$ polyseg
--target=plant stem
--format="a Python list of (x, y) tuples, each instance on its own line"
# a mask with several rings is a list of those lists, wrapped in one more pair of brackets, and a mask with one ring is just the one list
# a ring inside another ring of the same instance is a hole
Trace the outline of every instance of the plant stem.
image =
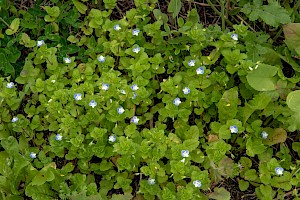
[(221, 0), (221, 13), (222, 27), (222, 31), (225, 31), (225, 4), (224, 0)]
[[(221, 12), (216, 9), (216, 8), (210, 0), (207, 0), (207, 2), (214, 11), (220, 16), (222, 16)], [(226, 18), (225, 19), (225, 15), (224, 18), (227, 24), (231, 26), (233, 26), (233, 23)]]
[(0, 19), (9, 29), (13, 30), (9, 25), (9, 24), (5, 22), (5, 21), (1, 16)]

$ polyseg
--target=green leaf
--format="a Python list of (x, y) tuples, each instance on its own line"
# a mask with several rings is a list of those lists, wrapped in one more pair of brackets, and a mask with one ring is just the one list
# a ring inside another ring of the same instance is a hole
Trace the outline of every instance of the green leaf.
[(249, 169), (251, 170), (247, 170), (245, 173), (245, 179), (251, 181), (255, 181), (258, 177), (257, 173), (255, 169)]
[(268, 146), (272, 146), (272, 145), (285, 142), (287, 138), (287, 132), (282, 128), (277, 128), (273, 130), (269, 128), (270, 129), (265, 129), (265, 130), (268, 134), (268, 136), (266, 140), (265, 139), (265, 144), (270, 145)]
[(171, 0), (168, 6), (168, 12), (174, 13), (172, 14), (173, 18), (176, 18), (178, 15), (181, 9), (181, 0)]
[(119, 195), (113, 194), (111, 200), (125, 200), (132, 199), (133, 196), (129, 193), (125, 193), (124, 195), (120, 194)]
[(239, 189), (242, 191), (246, 191), (249, 187), (249, 182), (248, 181), (240, 180), (238, 181), (239, 187)]
[(246, 103), (245, 107), (241, 108), (240, 107), (239, 113), (240, 111), (243, 118), (243, 123), (244, 125), (249, 118), (254, 112), (254, 111), (259, 110), (265, 109), (269, 104), (271, 102), (272, 96), (270, 95), (266, 92), (262, 92), (254, 96), (253, 100), (251, 100), (247, 103)]
[(282, 24), (286, 24), (291, 22), (288, 11), (279, 5), (279, 3), (274, 1), (270, 1), (270, 3), (271, 4), (262, 6), (263, 10), (260, 14), (260, 16), (265, 23), (272, 26), (276, 27)]
[(217, 200), (230, 200), (231, 197), (229, 192), (224, 188), (215, 188), (213, 193), (212, 193), (208, 195), (210, 199), (211, 198)]
[(263, 144), (261, 139), (251, 137), (247, 139), (246, 146), (247, 151), (246, 149), (247, 156), (248, 155), (250, 156), (253, 157), (257, 154), (261, 154), (262, 153), (266, 150), (266, 146)]
[(187, 150), (191, 151), (195, 150), (198, 146), (199, 145), (199, 141), (194, 139), (188, 139), (190, 140), (185, 140), (183, 143), (183, 144), (186, 148)]
[(44, 184), (47, 180), (47, 178), (40, 173), (36, 173), (38, 174), (32, 179), (32, 183), (31, 184), (35, 186), (40, 186)]
[(220, 140), (210, 143), (206, 150), (207, 155), (209, 159), (215, 161), (213, 162), (217, 163), (225, 157), (226, 152), (230, 150), (231, 149), (231, 145), (227, 144), (224, 140)]
[(18, 143), (16, 139), (12, 136), (10, 136), (7, 138), (2, 140), (1, 143), (1, 144), (6, 151), (10, 154), (13, 155), (19, 152)]
[(298, 113), (294, 113), (287, 119), (287, 123), (289, 124), (288, 130), (291, 132), (293, 132), (297, 130), (300, 130), (300, 112), (296, 112)]
[(29, 184), (26, 188), (25, 190), (25, 194), (30, 197), (31, 197), (36, 200), (52, 200), (57, 198), (56, 193), (52, 190), (50, 188), (48, 184), (44, 184), (37, 187), (32, 185), (33, 184)]
[(226, 177), (230, 176), (230, 178), (233, 174), (234, 170), (234, 162), (231, 158), (227, 157), (226, 157), (220, 161), (218, 165), (220, 170), (218, 171), (224, 176), (228, 176)]
[(15, 70), (13, 66), (12, 66), (10, 62), (8, 62), (6, 55), (2, 53), (0, 53), (0, 70), (4, 72), (5, 74), (9, 74), (13, 75), (15, 74)]
[(60, 11), (59, 7), (55, 6), (53, 7), (45, 6), (45, 9), (49, 16), (54, 17), (52, 18), (57, 18), (59, 16), (60, 12)]
[(7, 35), (11, 35), (17, 32), (19, 28), (20, 23), (20, 19), (19, 18), (15, 18), (12, 22), (9, 29), (8, 28), (5, 32)]
[(298, 153), (299, 156), (300, 154), (300, 142), (293, 142), (292, 147), (293, 150)]
[(298, 91), (293, 91), (288, 94), (286, 101), (287, 104), (290, 109), (295, 112), (300, 112), (300, 90), (296, 90)]
[(237, 105), (239, 100), (238, 95), (238, 89), (236, 86), (235, 88), (231, 88), (230, 90), (225, 91), (223, 95), (218, 104), (218, 108), (219, 118), (220, 121), (223, 121), (235, 118), (235, 117), (237, 113)]
[(81, 14), (85, 14), (87, 10), (87, 6), (84, 4), (76, 0), (72, 0), (76, 8)]
[(283, 26), (283, 29), (285, 38), (285, 42), (290, 50), (292, 51), (292, 50), (296, 51), (299, 56), (300, 54), (300, 23), (291, 23)]
[(157, 20), (161, 20), (165, 23), (169, 22), (168, 21), (168, 16), (164, 13), (160, 12), (162, 11), (158, 9), (154, 9), (153, 12), (154, 16), (156, 19)]
[(261, 184), (259, 188), (261, 193), (264, 197), (263, 199), (268, 200), (272, 200), (274, 196), (275, 193), (270, 185), (265, 185)]
[(14, 164), (13, 168), (14, 176), (17, 177), (18, 177), (18, 176), (22, 169), (28, 165), (29, 165), (29, 161), (27, 161), (24, 157), (19, 154), (16, 154), (14, 157)]
[(264, 64), (260, 64), (257, 69), (254, 70), (248, 73), (248, 74), (246, 77), (248, 82), (251, 87), (258, 91), (268, 91), (275, 90), (276, 81), (277, 80), (273, 77), (277, 74), (278, 68), (270, 65)]
[(114, 9), (116, 6), (116, 0), (103, 0), (103, 1), (105, 5), (105, 9)]

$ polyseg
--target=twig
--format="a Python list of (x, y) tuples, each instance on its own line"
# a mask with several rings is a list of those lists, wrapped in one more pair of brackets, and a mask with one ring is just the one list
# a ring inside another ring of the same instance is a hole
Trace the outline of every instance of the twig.
[[(193, 2), (193, 3), (201, 6), (210, 7), (210, 5), (205, 3)], [(216, 7), (220, 7), (220, 5), (216, 5)]]
[[(213, 10), (220, 16), (222, 16), (221, 12), (219, 11), (218, 10), (210, 0), (207, 0), (208, 3)], [(233, 26), (233, 23), (224, 16), (224, 18), (227, 24), (230, 24), (228, 25)]]
[[(212, 7), (210, 5), (205, 3), (193, 2), (195, 4), (205, 7)], [(222, 7), (219, 5), (213, 5), (216, 7)], [(240, 7), (233, 7), (237, 9), (238, 8)]]
[(236, 15), (239, 19), (249, 27), (252, 31), (256, 32), (255, 29), (250, 26), (241, 16), (237, 15)]
[(14, 30), (9, 26), (8, 22), (7, 24), (1, 16), (0, 19), (9, 29)]
[(119, 13), (124, 17), (124, 13), (123, 15), (122, 11), (118, 6), (117, 4), (116, 7)]
[[(294, 190), (289, 192), (284, 195), (284, 197), (290, 196), (294, 191), (295, 190), (300, 190), (300, 187), (295, 189)], [(277, 198), (274, 200), (279, 200), (281, 198)]]

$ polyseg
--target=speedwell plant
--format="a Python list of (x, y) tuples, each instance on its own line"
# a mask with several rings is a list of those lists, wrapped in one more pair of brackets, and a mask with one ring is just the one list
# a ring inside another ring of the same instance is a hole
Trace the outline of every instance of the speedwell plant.
[[(282, 49), (276, 50), (272, 49), (272, 41), (266, 33), (249, 31), (246, 25), (234, 25), (232, 30), (221, 31), (219, 26), (202, 27), (196, 9), (188, 10), (188, 18), (174, 17), (176, 28), (169, 27), (167, 16), (154, 7), (157, 1), (134, 0), (135, 6), (121, 20), (111, 20), (110, 16), (117, 2), (104, 0), (105, 8), (96, 4), (92, 7), (86, 2), (77, 0), (62, 2), (53, 0), (51, 4), (37, 6), (26, 11), (19, 11), (19, 18), (9, 19), (10, 27), (5, 32), (3, 40), (19, 46), (27, 53), (20, 74), (0, 78), (0, 138), (1, 142), (0, 163), (0, 199), (23, 199), (27, 196), (35, 200), (58, 199), (126, 199), (137, 198), (150, 200), (159, 199), (164, 200), (179, 199), (184, 200), (231, 199), (229, 191), (220, 184), (227, 179), (235, 179), (241, 191), (253, 190), (257, 198), (265, 200), (283, 199), (287, 192), (296, 199), (300, 185), (299, 162), (294, 158), (285, 142), (291, 133), (300, 130), (299, 91), (295, 85), (299, 80), (300, 68), (293, 64), (294, 75), (290, 77), (284, 76), (282, 60), (291, 59), (288, 54), (281, 55)], [(293, 143), (293, 150), (300, 155), (300, 143)], [(28, 23), (34, 18), (39, 24)], [(149, 17), (153, 12), (155, 19)]]

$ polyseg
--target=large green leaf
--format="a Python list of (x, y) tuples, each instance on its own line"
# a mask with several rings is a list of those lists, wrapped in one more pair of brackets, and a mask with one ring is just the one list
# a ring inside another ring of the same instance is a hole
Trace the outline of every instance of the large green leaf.
[(212, 193), (208, 195), (209, 197), (209, 198), (217, 200), (230, 200), (230, 196), (231, 197), (229, 192), (224, 188), (215, 188), (213, 193)]
[(175, 18), (178, 16), (178, 15), (181, 9), (181, 0), (171, 0), (168, 6), (168, 12), (171, 12), (174, 19)]
[(287, 138), (287, 132), (282, 128), (270, 129), (272, 128), (266, 128), (265, 130), (268, 134), (268, 136), (266, 140), (264, 140), (264, 143), (270, 146), (272, 146), (272, 145), (285, 142)]
[(48, 184), (44, 184), (37, 187), (38, 186), (32, 186), (34, 185), (30, 184), (26, 187), (25, 192), (25, 194), (30, 197), (31, 197), (36, 200), (51, 200), (56, 199), (56, 193), (52, 190), (50, 188)]
[(290, 50), (295, 50), (299, 56), (300, 54), (300, 23), (289, 23), (291, 24), (284, 25), (283, 28), (285, 38), (285, 42)]
[(22, 155), (21, 157), (21, 153), (20, 155), (19, 153), (15, 155), (14, 158), (14, 164), (13, 168), (14, 176), (17, 177), (18, 177), (18, 176), (22, 169), (28, 165), (29, 165), (29, 161), (27, 161)]
[(277, 73), (278, 69), (277, 67), (265, 64), (260, 64), (256, 69), (248, 73), (247, 77), (246, 77), (248, 82), (251, 87), (258, 91), (270, 91), (275, 90), (276, 79), (274, 77)]
[(10, 136), (7, 138), (2, 140), (1, 143), (1, 144), (6, 151), (11, 155), (17, 154), (19, 152), (18, 143), (16, 139), (12, 136)]
[(286, 24), (291, 22), (288, 11), (279, 5), (279, 3), (274, 1), (270, 1), (268, 5), (261, 6), (263, 7), (263, 9), (260, 14), (260, 16), (265, 23), (272, 26), (276, 27), (280, 25), (281, 24)]
[(288, 106), (292, 111), (296, 112), (300, 112), (300, 90), (298, 90), (296, 91), (290, 92), (287, 97), (286, 102)]
[(239, 100), (238, 97), (238, 90), (235, 86), (235, 88), (231, 88), (230, 90), (225, 91), (223, 95), (218, 104), (218, 109), (219, 117), (220, 121), (223, 121), (235, 118), (235, 117), (237, 113), (237, 105)]

